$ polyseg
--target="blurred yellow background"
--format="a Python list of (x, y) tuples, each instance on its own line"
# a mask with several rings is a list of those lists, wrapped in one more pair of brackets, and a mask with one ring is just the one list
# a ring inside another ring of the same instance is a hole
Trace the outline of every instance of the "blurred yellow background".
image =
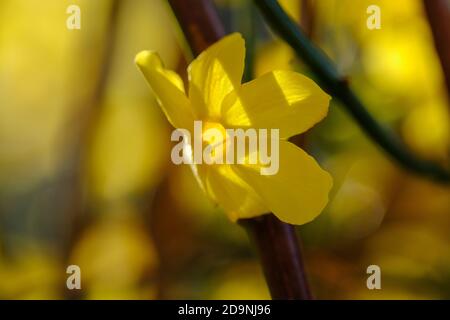
[[(0, 299), (202, 299), (268, 299), (269, 295), (257, 258), (243, 229), (233, 223), (202, 194), (187, 166), (173, 166), (170, 161), (170, 127), (133, 61), (136, 53), (144, 49), (158, 50), (168, 68), (184, 72), (191, 56), (165, 0), (125, 0), (116, 8), (111, 0), (45, 0), (1, 0), (0, 5)], [(306, 136), (306, 148), (333, 175), (335, 182), (328, 208), (314, 221), (298, 228), (304, 244), (306, 265), (316, 297), (327, 299), (357, 299), (450, 298), (450, 188), (411, 175), (402, 170), (365, 136), (340, 105), (332, 101), (329, 116)], [(316, 0), (310, 13), (315, 15), (310, 31), (313, 40), (332, 58), (377, 119), (394, 130), (416, 154), (442, 164), (449, 162), (449, 102), (444, 88), (443, 77), (421, 1), (415, 0), (390, 1), (384, 0)], [(252, 9), (250, 0), (216, 0), (225, 26), (231, 31), (241, 31), (254, 47), (254, 77), (278, 68), (310, 73), (289, 47), (267, 30), (258, 14), (253, 15), (255, 27), (249, 31), (242, 12)], [(372, 264), (380, 265), (382, 272), (382, 290), (367, 290), (365, 269)], [(82, 290), (66, 290), (66, 266), (79, 264), (82, 274)], [(81, 7), (81, 30), (68, 30), (66, 9), (71, 3)], [(381, 30), (368, 30), (366, 9), (371, 3), (381, 7)], [(279, 1), (297, 22), (302, 18), (301, 0)]]

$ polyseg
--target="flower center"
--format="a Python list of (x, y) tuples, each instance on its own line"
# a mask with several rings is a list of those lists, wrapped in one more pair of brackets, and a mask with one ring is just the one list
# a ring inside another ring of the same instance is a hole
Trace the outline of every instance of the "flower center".
[(212, 157), (217, 157), (222, 158), (226, 153), (226, 143), (227, 133), (224, 127), (220, 123), (216, 122), (210, 122), (208, 121), (203, 123), (202, 134), (202, 142), (203, 148), (210, 148)]

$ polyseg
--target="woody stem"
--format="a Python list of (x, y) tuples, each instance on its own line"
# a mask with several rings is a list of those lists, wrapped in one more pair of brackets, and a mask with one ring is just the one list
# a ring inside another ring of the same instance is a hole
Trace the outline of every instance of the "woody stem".
[[(312, 299), (306, 278), (300, 246), (293, 226), (280, 221), (273, 214), (269, 213), (260, 217), (239, 220), (240, 225), (244, 227), (256, 246), (259, 254), (266, 281), (273, 299)], [(188, 1), (184, 0), (168, 0), (194, 55), (197, 55), (226, 34), (213, 2), (209, 0)]]
[(273, 299), (283, 299), (310, 300), (312, 297), (308, 283), (304, 266), (301, 248), (299, 244), (294, 226), (283, 222), (270, 213), (262, 216), (249, 219), (242, 219), (238, 222), (245, 228), (256, 247), (261, 260), (263, 270), (271, 295)]

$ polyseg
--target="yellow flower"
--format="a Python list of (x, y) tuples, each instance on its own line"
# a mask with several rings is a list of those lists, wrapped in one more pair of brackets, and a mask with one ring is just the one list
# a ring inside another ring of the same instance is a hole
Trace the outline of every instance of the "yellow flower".
[(152, 88), (167, 118), (175, 128), (192, 129), (194, 120), (201, 120), (209, 126), (222, 130), (230, 128), (279, 129), (279, 171), (273, 175), (260, 175), (260, 165), (240, 164), (193, 164), (193, 171), (205, 192), (226, 211), (232, 220), (253, 217), (272, 211), (280, 220), (293, 224), (303, 224), (312, 220), (319, 214), (328, 202), (328, 193), (332, 185), (332, 180), (329, 174), (318, 166), (315, 160), (301, 149), (287, 141), (289, 137), (306, 131), (326, 116), (330, 97), (326, 94), (309, 78), (291, 71), (273, 71), (245, 84), (240, 84), (244, 68), (245, 44), (240, 34), (235, 33), (225, 37), (199, 55), (188, 67), (189, 83), (189, 91), (187, 96), (182, 80), (175, 72), (165, 69), (159, 57), (155, 52), (143, 51), (137, 55), (136, 62)]

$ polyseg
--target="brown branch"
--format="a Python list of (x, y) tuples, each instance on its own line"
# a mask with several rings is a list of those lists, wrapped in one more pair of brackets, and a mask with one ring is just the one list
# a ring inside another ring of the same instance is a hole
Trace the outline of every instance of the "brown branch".
[(447, 94), (450, 99), (450, 2), (445, 0), (423, 0), (423, 2), (427, 18), (433, 35), (434, 43), (442, 68), (444, 75), (447, 88)]
[(197, 55), (225, 35), (225, 30), (220, 20), (216, 9), (211, 0), (183, 0), (169, 0), (170, 5), (194, 54)]
[(300, 13), (300, 23), (305, 33), (309, 38), (313, 38), (314, 32), (315, 18), (315, 9), (314, 4), (312, 0), (301, 0)]
[[(90, 95), (81, 101), (75, 101), (77, 112), (71, 120), (75, 127), (70, 127), (68, 131), (74, 138), (70, 145), (66, 157), (67, 168), (65, 170), (66, 177), (62, 181), (64, 184), (59, 191), (67, 195), (65, 214), (66, 216), (65, 226), (62, 227), (67, 230), (66, 236), (61, 242), (64, 263), (71, 264), (71, 254), (79, 238), (92, 218), (89, 213), (89, 205), (86, 200), (84, 184), (84, 170), (86, 166), (87, 149), (91, 138), (95, 131), (101, 112), (101, 103), (105, 95), (112, 67), (114, 53), (116, 48), (119, 14), (121, 10), (124, 0), (113, 0), (108, 14), (106, 27), (104, 37), (98, 52), (98, 69), (95, 70), (97, 77)], [(70, 291), (64, 285), (63, 292), (64, 297), (68, 299), (80, 298), (78, 290)], [(82, 42), (79, 47), (86, 47)], [(67, 140), (62, 142), (67, 144)]]
[(250, 219), (242, 219), (238, 222), (246, 229), (257, 248), (260, 256), (264, 274), (273, 299), (289, 299), (308, 300), (312, 298), (308, 284), (301, 251), (294, 226), (282, 222), (272, 214), (267, 214), (262, 216)]
[[(316, 17), (314, 4), (312, 0), (300, 0), (300, 20), (299, 22), (305, 32), (306, 36), (310, 39), (313, 39), (315, 23)], [(306, 145), (308, 138), (310, 132), (305, 132), (289, 138), (289, 141), (302, 148)]]
[[(282, 222), (271, 213), (257, 218), (239, 220), (240, 224), (244, 227), (256, 245), (269, 289), (273, 299), (310, 299), (311, 297), (305, 274), (300, 247), (296, 236), (294, 227)], [(226, 34), (212, 1), (204, 0), (187, 1), (183, 0), (168, 0), (194, 54), (197, 55)]]

